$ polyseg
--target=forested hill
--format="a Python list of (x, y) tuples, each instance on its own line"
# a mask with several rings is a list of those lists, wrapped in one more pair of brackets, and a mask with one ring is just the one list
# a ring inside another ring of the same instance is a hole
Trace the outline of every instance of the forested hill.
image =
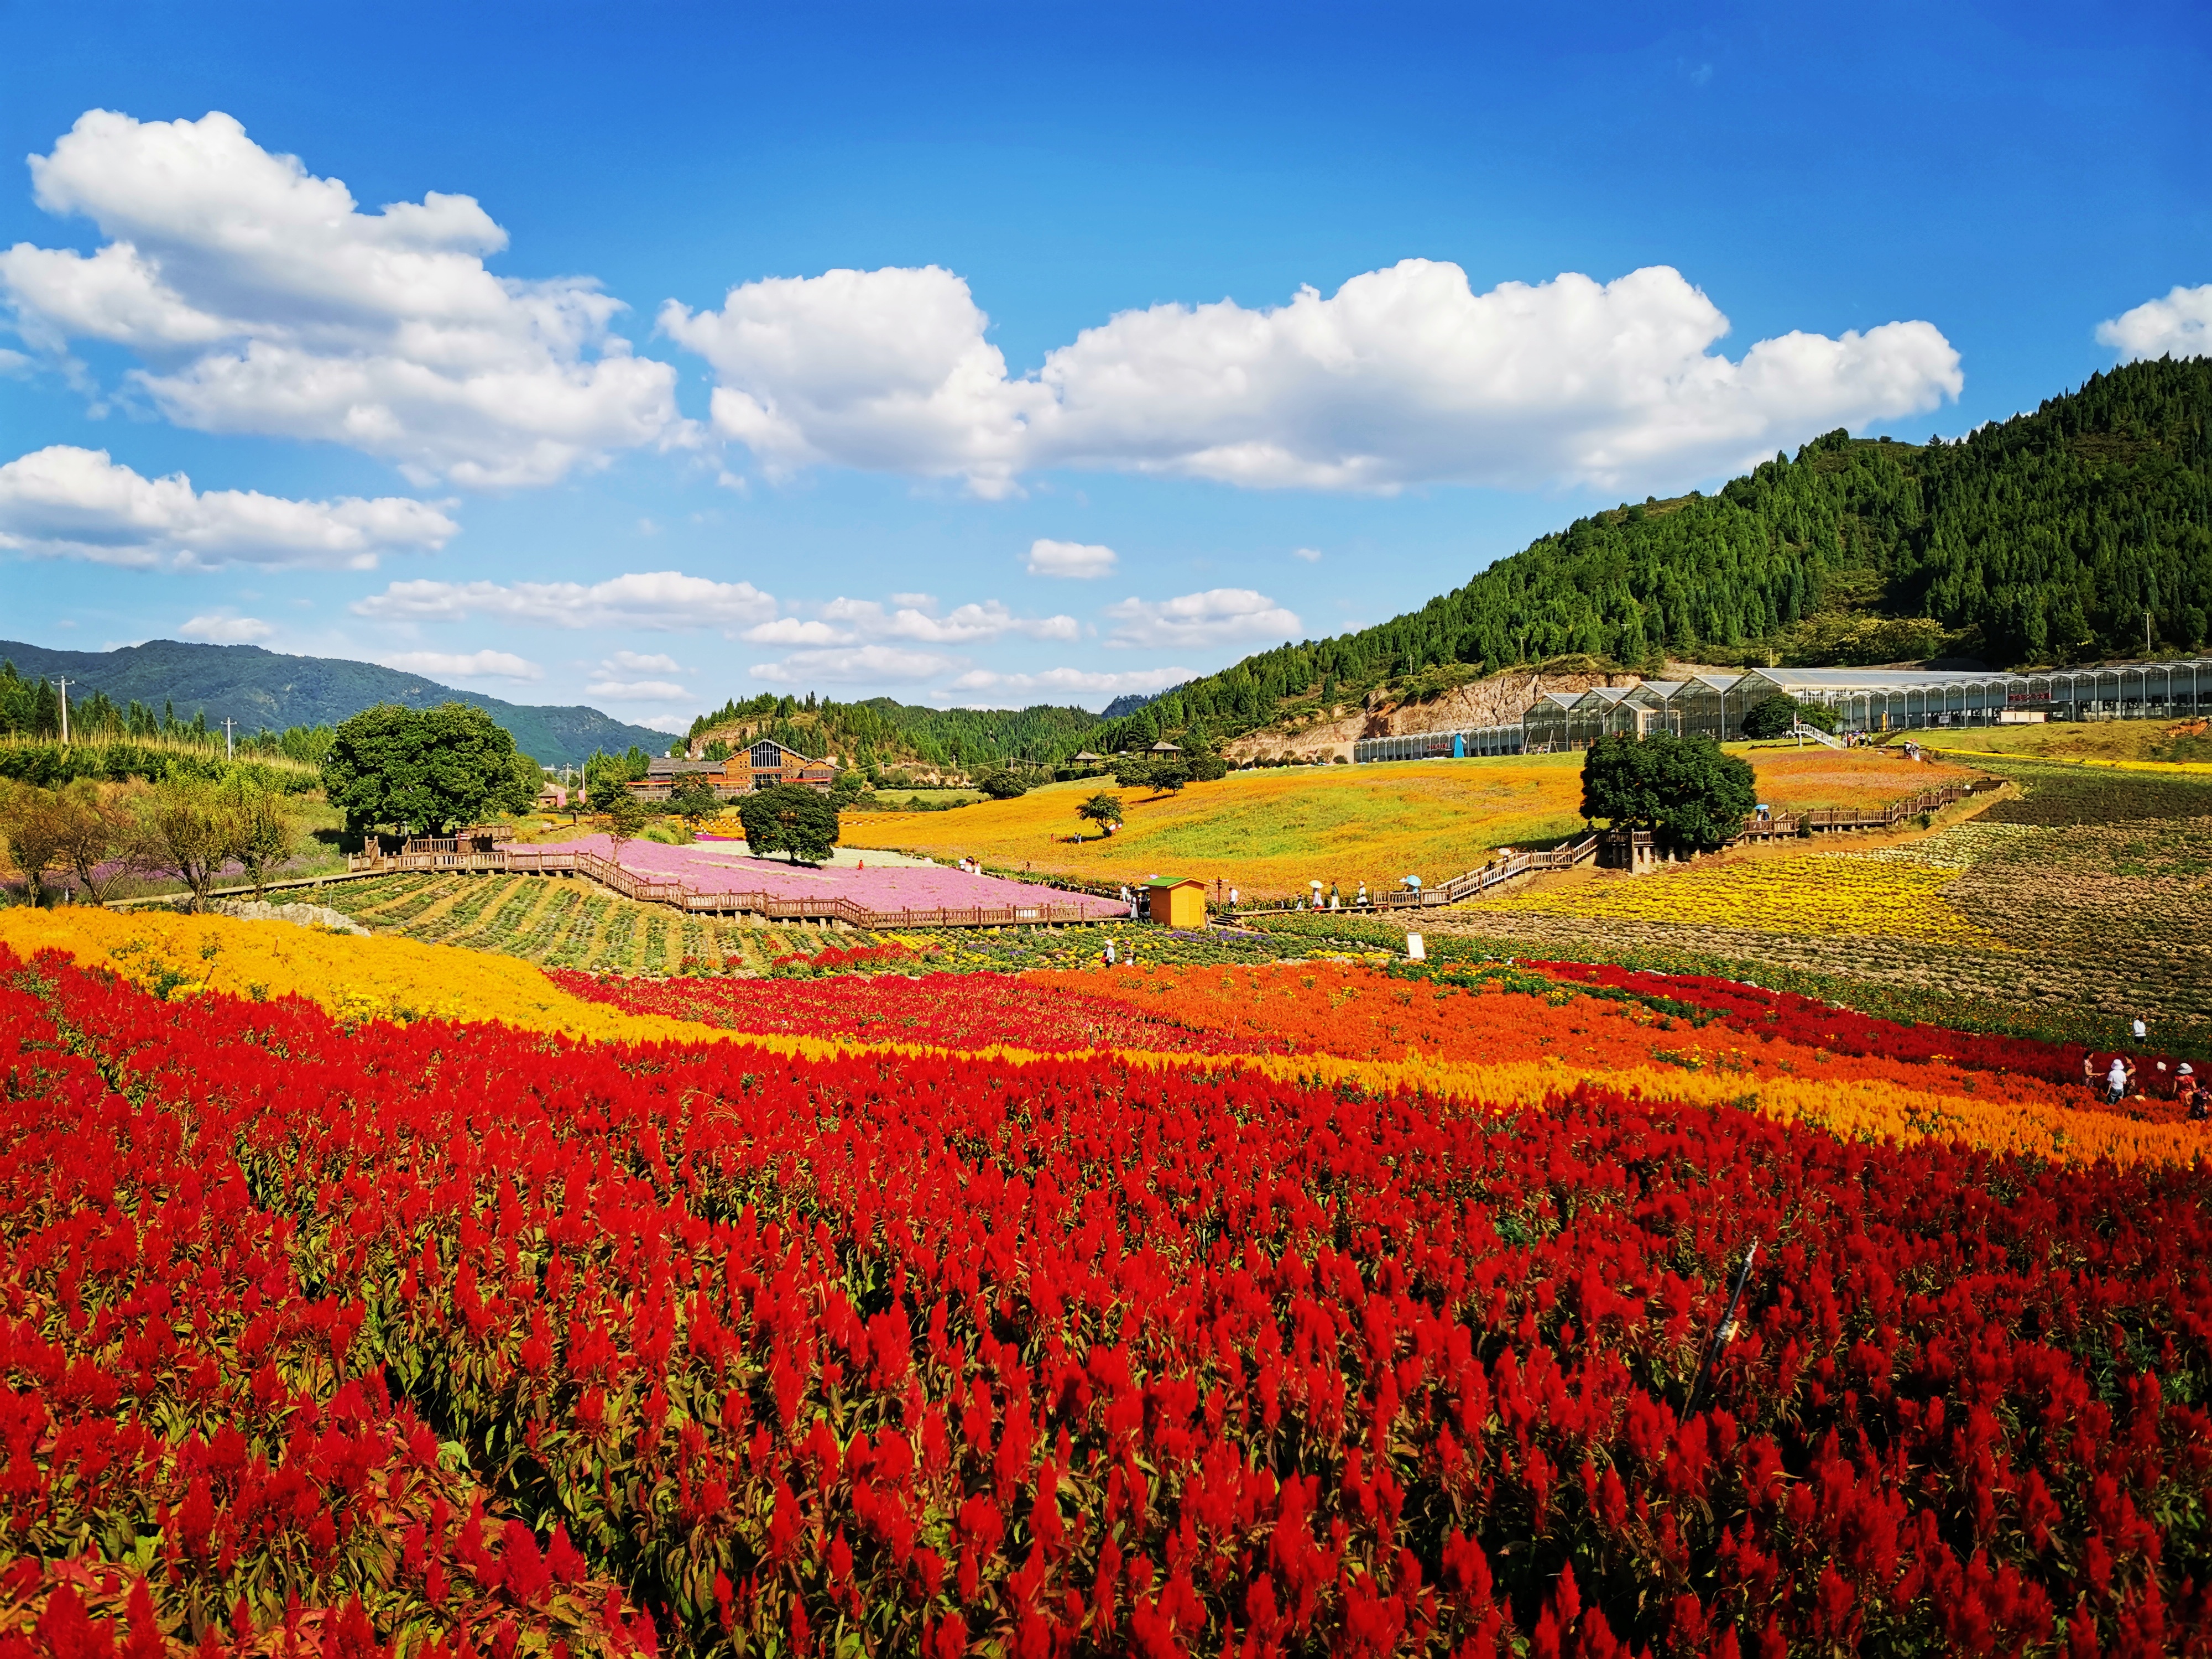
[(161, 640), (102, 653), (58, 650), (0, 640), (0, 655), (28, 678), (68, 678), (72, 703), (97, 691), (118, 706), (135, 701), (157, 712), (169, 705), (186, 722), (203, 714), (217, 732), (227, 716), (248, 731), (332, 724), (382, 702), (427, 708), (451, 700), (481, 708), (514, 738), (520, 750), (548, 765), (580, 763), (595, 751), (621, 752), (636, 744), (656, 755), (670, 746), (669, 734), (619, 721), (591, 707), (517, 705), (374, 664), (278, 653), (250, 645), (221, 646)]
[(1037, 705), (1021, 709), (936, 708), (901, 704), (886, 696), (848, 703), (770, 693), (729, 703), (693, 721), (689, 740), (696, 749), (718, 740), (732, 748), (763, 736), (811, 755), (835, 754), (846, 764), (867, 768), (918, 764), (936, 770), (963, 771), (982, 763), (1014, 759), (1054, 762), (1083, 747), (1103, 718), (1075, 706)]
[(1546, 537), (1418, 611), (1358, 633), (1275, 648), (1193, 683), (1088, 735), (1091, 748), (1113, 749), (1194, 724), (1228, 737), (1387, 684), (1401, 690), (1577, 655), (1604, 665), (1656, 669), (1662, 659), (1831, 665), (1960, 656), (2008, 667), (2143, 654), (2147, 612), (2154, 650), (2201, 650), (2212, 629), (2212, 359), (2130, 364), (1957, 443), (1905, 444), (1828, 434), (1707, 495), (1621, 506)]

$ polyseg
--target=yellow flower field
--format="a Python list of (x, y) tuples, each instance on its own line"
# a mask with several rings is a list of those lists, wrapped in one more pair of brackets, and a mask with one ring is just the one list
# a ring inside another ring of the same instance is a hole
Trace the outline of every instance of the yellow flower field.
[[(1237, 884), (1248, 898), (1303, 891), (1310, 878), (1336, 883), (1348, 896), (1360, 882), (1387, 890), (1408, 872), (1437, 882), (1484, 862), (1493, 846), (1568, 834), (1581, 826), (1578, 756), (1243, 771), (1158, 799), (1102, 781), (1046, 786), (1017, 799), (930, 813), (845, 815), (841, 840), (847, 847), (893, 848), (946, 860), (972, 855), (1000, 868), (1133, 883), (1158, 873)], [(1125, 802), (1125, 827), (1109, 839), (1076, 817), (1077, 805), (1103, 788)]]
[(367, 938), (274, 921), (167, 913), (122, 914), (87, 907), (39, 911), (21, 907), (0, 910), (0, 944), (27, 957), (43, 951), (61, 951), (82, 966), (108, 968), (132, 982), (166, 996), (207, 990), (258, 1000), (289, 995), (307, 997), (341, 1019), (430, 1018), (485, 1021), (586, 1038), (633, 1041), (696, 1040), (701, 1029), (687, 1022), (625, 1013), (563, 992), (535, 967), (520, 959), (391, 938)]
[(1791, 857), (1719, 860), (1641, 876), (1600, 875), (1577, 884), (1524, 893), (1481, 905), (1480, 908), (1604, 921), (1671, 923), (1811, 936), (1865, 936), (2002, 951), (2013, 947), (1961, 916), (1944, 896), (1956, 872), (1899, 858), (1856, 853), (1808, 853)]
[[(844, 846), (901, 850), (947, 860), (974, 856), (995, 867), (1132, 884), (1157, 873), (1237, 885), (1248, 900), (1303, 892), (1311, 879), (1336, 884), (1348, 897), (1360, 882), (1387, 890), (1411, 873), (1433, 885), (1487, 861), (1493, 848), (1565, 836), (1582, 829), (1579, 754), (1247, 770), (1163, 798), (1115, 786), (1110, 779), (1043, 786), (1018, 799), (928, 813), (845, 814), (841, 830)], [(1875, 750), (1750, 750), (1761, 799), (1784, 811), (1811, 807), (1872, 807), (1973, 775), (1962, 767), (1911, 764)], [(1077, 805), (1102, 789), (1125, 802), (1125, 827), (1109, 839), (1076, 817)]]

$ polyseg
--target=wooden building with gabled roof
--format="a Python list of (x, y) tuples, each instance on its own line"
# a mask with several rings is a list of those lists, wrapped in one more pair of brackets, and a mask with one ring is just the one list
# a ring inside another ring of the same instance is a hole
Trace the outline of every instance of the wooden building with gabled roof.
[(691, 775), (703, 776), (719, 797), (726, 799), (781, 784), (796, 784), (828, 793), (834, 786), (839, 769), (834, 756), (816, 759), (772, 739), (760, 738), (721, 762), (661, 757), (651, 761), (647, 778), (629, 781), (625, 787), (642, 800), (667, 801), (682, 778)]

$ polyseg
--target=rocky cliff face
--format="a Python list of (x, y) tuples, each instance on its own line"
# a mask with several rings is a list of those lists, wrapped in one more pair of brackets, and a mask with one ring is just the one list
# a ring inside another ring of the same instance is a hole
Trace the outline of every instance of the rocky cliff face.
[(1642, 677), (1627, 673), (1547, 674), (1510, 672), (1468, 684), (1427, 700), (1410, 703), (1370, 698), (1370, 706), (1345, 705), (1328, 718), (1292, 726), (1265, 728), (1223, 744), (1222, 753), (1233, 761), (1285, 755), (1301, 760), (1351, 758), (1353, 743), (1365, 738), (1474, 728), (1515, 722), (1542, 695), (1556, 692), (1576, 694), (1597, 686), (1629, 687), (1642, 684)]

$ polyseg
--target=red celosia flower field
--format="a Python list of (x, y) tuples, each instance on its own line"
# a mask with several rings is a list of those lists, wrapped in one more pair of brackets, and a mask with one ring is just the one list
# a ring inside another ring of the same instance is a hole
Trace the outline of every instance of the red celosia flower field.
[(2211, 1176), (2192, 1164), (2051, 1167), (1942, 1145), (1856, 1144), (1741, 1113), (1581, 1090), (1492, 1113), (1221, 1073), (927, 1054), (790, 1060), (735, 1041), (631, 1048), (439, 1022), (340, 1025), (299, 1001), (157, 1000), (62, 963), (0, 960), (4, 1518), (0, 1646), (18, 1652), (591, 1652), (1522, 1655), (2212, 1651)]
[(1012, 975), (835, 976), (811, 980), (692, 978), (645, 980), (556, 969), (546, 975), (566, 992), (636, 1013), (664, 1015), (726, 1030), (972, 1049), (1001, 1045), (1043, 1052), (1117, 1048), (1153, 1052), (1252, 1052), (1260, 1044), (1149, 1016), (1111, 998), (1041, 988)]

